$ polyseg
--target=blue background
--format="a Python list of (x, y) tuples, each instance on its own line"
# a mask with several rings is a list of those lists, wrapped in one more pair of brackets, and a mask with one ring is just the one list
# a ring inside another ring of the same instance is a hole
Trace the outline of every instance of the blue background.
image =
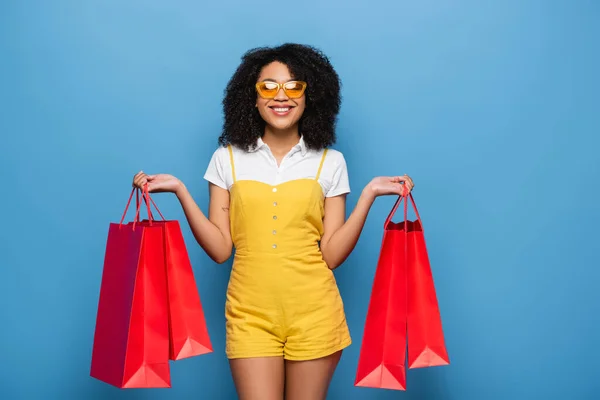
[[(138, 171), (173, 173), (186, 183), (204, 211), (207, 207), (207, 183), (201, 179), (220, 132), (222, 93), (243, 52), (252, 47), (294, 41), (318, 46), (329, 55), (343, 81), (343, 105), (339, 122), (339, 149), (346, 155), (353, 189), (348, 208), (352, 209), (362, 188), (373, 176), (408, 173), (416, 180), (415, 199), (423, 220), (452, 365), (408, 372), (407, 393), (353, 387), (361, 337), (385, 219), (395, 199), (382, 197), (373, 207), (355, 252), (336, 273), (355, 343), (344, 354), (330, 390), (330, 399), (599, 399), (600, 326), (598, 205), (600, 56), (600, 3), (591, 0), (553, 1), (359, 1), (248, 2), (244, 1), (47, 1), (3, 0), (0, 4), (0, 205), (2, 212), (0, 271), (0, 399), (225, 399), (236, 398), (224, 352), (224, 295), (231, 264), (214, 265), (194, 242), (187, 225), (183, 225), (216, 352), (172, 364), (173, 389), (120, 391), (89, 377), (92, 340), (108, 224), (119, 219), (129, 194), (131, 177)], [(173, 195), (154, 196), (166, 217), (185, 221)]]

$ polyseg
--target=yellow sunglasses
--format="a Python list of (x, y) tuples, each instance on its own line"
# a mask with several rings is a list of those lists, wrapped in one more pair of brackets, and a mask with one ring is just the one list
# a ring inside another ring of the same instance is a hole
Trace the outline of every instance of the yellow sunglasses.
[(259, 82), (255, 85), (258, 93), (261, 97), (268, 99), (272, 99), (276, 97), (278, 92), (283, 89), (286, 95), (290, 98), (300, 98), (304, 93), (308, 83), (301, 81), (292, 81), (280, 84), (276, 82), (270, 81), (262, 81), (264, 82)]

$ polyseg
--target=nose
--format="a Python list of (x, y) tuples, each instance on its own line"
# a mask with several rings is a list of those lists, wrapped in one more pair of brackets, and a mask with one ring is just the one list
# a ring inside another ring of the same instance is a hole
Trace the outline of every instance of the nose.
[(285, 101), (289, 99), (284, 90), (283, 87), (281, 87), (278, 92), (274, 99), (274, 100), (279, 101)]

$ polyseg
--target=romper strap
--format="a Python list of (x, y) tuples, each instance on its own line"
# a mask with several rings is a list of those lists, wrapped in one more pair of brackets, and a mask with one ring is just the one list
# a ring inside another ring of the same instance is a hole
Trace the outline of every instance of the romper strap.
[(329, 149), (325, 148), (322, 156), (317, 174), (315, 179), (317, 180), (321, 177), (320, 176), (323, 166), (328, 150)]
[(228, 147), (230, 158), (232, 173), (233, 182), (237, 181), (236, 180), (236, 176), (234, 160), (232, 147), (230, 143), (228, 146)]

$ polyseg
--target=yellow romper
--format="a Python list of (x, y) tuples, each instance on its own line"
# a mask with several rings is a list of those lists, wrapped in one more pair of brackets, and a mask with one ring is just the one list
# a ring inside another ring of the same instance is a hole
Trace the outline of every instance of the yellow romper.
[(316, 178), (297, 179), (273, 186), (256, 180), (236, 180), (233, 152), (230, 145), (229, 150), (233, 180), (230, 190), (230, 222), (232, 239), (236, 250), (226, 297), (226, 354), (228, 358), (280, 356), (290, 360), (307, 360), (327, 356), (350, 345), (351, 339), (345, 316), (343, 305), (333, 272), (328, 267), (322, 257), (319, 242), (323, 234), (324, 194), (318, 180), (328, 150), (325, 150), (319, 166), (315, 166)]

